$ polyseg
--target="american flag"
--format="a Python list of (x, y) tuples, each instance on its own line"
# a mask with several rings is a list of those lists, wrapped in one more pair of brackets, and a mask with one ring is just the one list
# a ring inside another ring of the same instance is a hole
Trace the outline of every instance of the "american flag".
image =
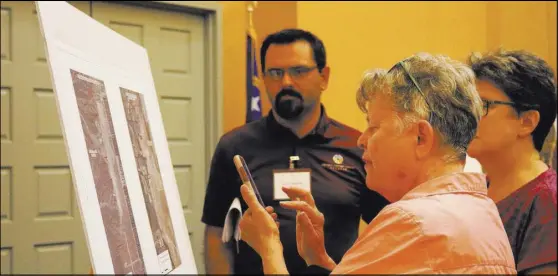
[(254, 28), (251, 25), (247, 34), (247, 74), (246, 72), (247, 80), (246, 84), (247, 86), (247, 98), (246, 123), (256, 120), (261, 119), (262, 113), (260, 91), (261, 78), (259, 76), (258, 72), (257, 53), (256, 40), (256, 36)]

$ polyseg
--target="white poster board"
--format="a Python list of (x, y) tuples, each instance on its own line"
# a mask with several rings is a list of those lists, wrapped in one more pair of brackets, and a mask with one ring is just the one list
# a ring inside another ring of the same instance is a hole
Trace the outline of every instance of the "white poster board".
[(77, 198), (93, 267), (95, 274), (197, 274), (195, 263), (181, 204), (147, 53), (145, 49), (99, 23), (66, 2), (50, 2), (36, 1), (37, 11), (43, 36), (57, 105)]

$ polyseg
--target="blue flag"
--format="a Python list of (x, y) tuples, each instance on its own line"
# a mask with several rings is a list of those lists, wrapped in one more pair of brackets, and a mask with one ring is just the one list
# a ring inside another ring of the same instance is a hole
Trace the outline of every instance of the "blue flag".
[(247, 70), (246, 74), (247, 78), (246, 84), (247, 86), (247, 98), (246, 123), (260, 119), (262, 116), (261, 102), (259, 85), (261, 81), (258, 75), (257, 59), (256, 50), (256, 45), (255, 35), (253, 35), (254, 31), (252, 28), (247, 35)]

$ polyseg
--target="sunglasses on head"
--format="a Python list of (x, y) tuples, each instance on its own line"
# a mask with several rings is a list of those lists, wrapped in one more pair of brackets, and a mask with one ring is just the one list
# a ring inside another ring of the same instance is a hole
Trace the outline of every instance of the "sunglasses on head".
[(406, 75), (412, 82), (424, 99), (429, 109), (432, 110), (432, 109), (425, 95), (415, 79), (412, 75), (407, 69), (404, 65), (403, 62), (404, 62), (410, 58), (407, 58), (395, 64), (388, 72), (389, 73), (393, 71), (398, 66), (402, 68)]

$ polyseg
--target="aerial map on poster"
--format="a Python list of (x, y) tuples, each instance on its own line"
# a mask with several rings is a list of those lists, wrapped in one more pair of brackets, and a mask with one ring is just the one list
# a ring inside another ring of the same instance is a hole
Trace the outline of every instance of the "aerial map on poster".
[(161, 266), (171, 270), (181, 263), (170, 216), (159, 166), (152, 141), (148, 120), (146, 115), (143, 95), (139, 93), (124, 88), (120, 88), (134, 153), (148, 214), (149, 220), (158, 257), (160, 258)]
[(168, 146), (147, 53), (145, 49), (108, 28), (65, 2), (50, 2), (36, 1), (37, 10), (53, 84), (58, 111), (78, 202), (90, 254), (92, 267), (96, 274), (197, 274), (196, 267), (172, 165)]

